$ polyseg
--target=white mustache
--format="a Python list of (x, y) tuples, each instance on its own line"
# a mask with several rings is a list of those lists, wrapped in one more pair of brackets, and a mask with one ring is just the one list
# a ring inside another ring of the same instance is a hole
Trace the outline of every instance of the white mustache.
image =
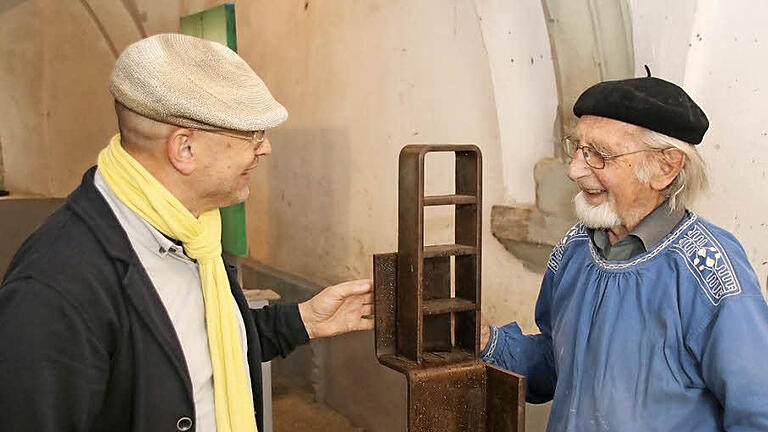
[(606, 189), (600, 186), (590, 186), (585, 184), (579, 183), (577, 183), (577, 187), (583, 191), (586, 190), (604, 190)]
[(574, 208), (577, 216), (587, 227), (594, 228), (611, 228), (620, 225), (622, 221), (609, 202), (605, 202), (597, 206), (593, 206), (587, 203), (582, 191), (577, 194), (574, 198)]

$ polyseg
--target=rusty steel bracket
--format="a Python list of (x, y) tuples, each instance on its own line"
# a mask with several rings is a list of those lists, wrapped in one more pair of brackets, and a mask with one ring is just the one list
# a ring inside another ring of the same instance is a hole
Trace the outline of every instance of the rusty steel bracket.
[[(399, 205), (398, 252), (373, 255), (374, 277), (376, 351), (380, 363), (406, 375), (408, 386), (408, 431), (524, 432), (525, 377), (486, 364), (479, 359), (481, 257), (482, 189), (481, 152), (475, 145), (408, 145), (400, 152), (399, 175)], [(455, 193), (450, 195), (424, 196), (424, 158), (428, 152), (455, 152)], [(424, 245), (424, 206), (455, 205), (454, 245)], [(451, 286), (451, 258), (454, 267), (453, 290)]]

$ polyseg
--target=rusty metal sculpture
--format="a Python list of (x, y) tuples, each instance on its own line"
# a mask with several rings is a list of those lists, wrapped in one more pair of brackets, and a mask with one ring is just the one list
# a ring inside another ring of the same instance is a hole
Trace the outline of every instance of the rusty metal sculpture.
[[(399, 165), (399, 221), (398, 252), (374, 255), (376, 353), (380, 363), (406, 375), (408, 386), (408, 430), (412, 432), (434, 431), (449, 432), (520, 432), (524, 431), (525, 377), (483, 363), (479, 358), (482, 195), (481, 152), (475, 145), (408, 145), (401, 150)], [(455, 191), (453, 195), (424, 196), (424, 159), (428, 152), (455, 152)], [(424, 206), (455, 205), (455, 245), (424, 245)], [(454, 295), (451, 288), (451, 257), (454, 257)]]

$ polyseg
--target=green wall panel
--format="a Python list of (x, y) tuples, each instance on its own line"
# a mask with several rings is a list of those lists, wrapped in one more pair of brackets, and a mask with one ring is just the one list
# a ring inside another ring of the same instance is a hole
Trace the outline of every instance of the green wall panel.
[[(199, 37), (226, 45), (233, 51), (237, 51), (236, 33), (234, 9), (234, 4), (228, 3), (198, 13), (182, 17), (180, 21), (181, 33)], [(245, 209), (244, 203), (240, 203), (220, 209), (222, 218), (222, 249), (229, 254), (239, 256), (244, 256), (248, 254)]]

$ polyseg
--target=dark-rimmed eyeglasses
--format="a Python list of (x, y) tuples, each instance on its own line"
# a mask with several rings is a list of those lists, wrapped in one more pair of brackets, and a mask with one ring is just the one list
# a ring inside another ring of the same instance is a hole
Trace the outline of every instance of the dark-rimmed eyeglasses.
[(578, 151), (580, 151), (587, 165), (592, 168), (597, 169), (604, 169), (606, 161), (632, 154), (650, 151), (663, 152), (663, 149), (654, 149), (650, 148), (612, 155), (607, 155), (599, 151), (590, 145), (581, 145), (577, 139), (567, 136), (562, 139), (563, 158), (565, 163), (570, 163), (574, 158)]

